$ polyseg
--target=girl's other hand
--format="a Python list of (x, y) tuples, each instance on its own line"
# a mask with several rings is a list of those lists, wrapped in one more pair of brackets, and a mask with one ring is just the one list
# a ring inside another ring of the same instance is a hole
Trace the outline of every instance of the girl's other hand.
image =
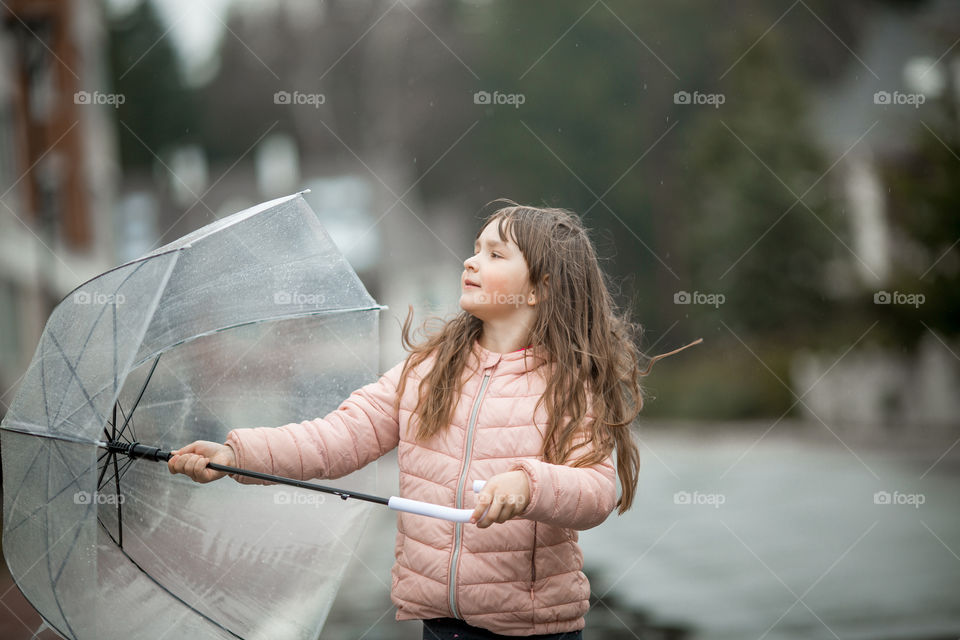
[(168, 468), (171, 474), (181, 473), (187, 475), (197, 483), (208, 483), (223, 477), (226, 473), (206, 468), (209, 462), (227, 466), (236, 466), (236, 458), (232, 448), (223, 444), (200, 440), (178, 450), (172, 451), (173, 455), (168, 461)]
[(517, 470), (496, 475), (488, 480), (481, 491), (477, 496), (477, 505), (471, 517), (470, 521), (477, 524), (478, 528), (485, 528), (494, 523), (502, 523), (518, 515), (525, 509), (530, 498), (529, 482), (526, 473), (522, 470)]

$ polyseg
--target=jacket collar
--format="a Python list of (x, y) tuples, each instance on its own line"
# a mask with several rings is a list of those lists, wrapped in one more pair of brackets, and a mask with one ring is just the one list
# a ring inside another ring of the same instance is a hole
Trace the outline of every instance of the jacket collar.
[(480, 345), (479, 340), (474, 340), (470, 362), (474, 367), (483, 370), (496, 366), (498, 373), (524, 373), (536, 369), (547, 361), (546, 350), (541, 344), (509, 353), (499, 353), (488, 350)]

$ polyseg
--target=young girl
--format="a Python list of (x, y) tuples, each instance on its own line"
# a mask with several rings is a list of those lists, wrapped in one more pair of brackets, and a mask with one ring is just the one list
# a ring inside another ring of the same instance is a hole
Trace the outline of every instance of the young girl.
[[(577, 216), (566, 210), (523, 206), (509, 202), (489, 216), (476, 239), (473, 255), (464, 261), (459, 313), (418, 346), (410, 341), (411, 314), (404, 322), (402, 340), (410, 355), (374, 382), (358, 389), (328, 416), (275, 428), (231, 430), (224, 445), (200, 440), (173, 453), (168, 469), (206, 483), (225, 475), (206, 468), (207, 461), (301, 479), (342, 477), (399, 446), (400, 496), (460, 508), (475, 507), (470, 524), (456, 523), (400, 512), (391, 590), (397, 620), (423, 619), (423, 638), (497, 638), (501, 637), (580, 638), (591, 590), (583, 571), (577, 531), (600, 525), (616, 506), (621, 514), (631, 506), (637, 486), (639, 454), (630, 429), (643, 404), (635, 326), (617, 312), (591, 243)], [(487, 481), (479, 494), (472, 493), (473, 480)], [(251, 479), (231, 476), (239, 482), (254, 483)], [(617, 477), (623, 494), (617, 500)]]

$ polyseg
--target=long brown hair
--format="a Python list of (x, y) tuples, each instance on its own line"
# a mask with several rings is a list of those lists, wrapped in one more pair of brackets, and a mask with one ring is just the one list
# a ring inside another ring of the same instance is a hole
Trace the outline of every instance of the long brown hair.
[[(642, 409), (645, 394), (639, 382), (641, 354), (637, 346), (643, 330), (617, 309), (586, 229), (576, 214), (564, 209), (523, 206), (508, 200), (499, 200), (508, 204), (487, 216), (476, 237), (491, 223), (496, 222), (501, 241), (507, 242), (509, 235), (523, 253), (537, 296), (536, 317), (525, 344), (542, 346), (553, 368), (537, 407), (544, 403), (549, 417), (542, 450), (544, 461), (564, 465), (575, 449), (592, 444), (585, 455), (578, 455), (571, 466), (581, 467), (599, 464), (616, 449), (617, 471), (623, 493), (617, 503), (621, 514), (630, 508), (635, 495), (640, 463), (638, 448), (630, 428)], [(415, 345), (410, 338), (413, 310), (411, 306), (402, 329), (403, 347), (411, 353), (404, 366), (397, 398), (402, 395), (408, 372), (436, 352), (436, 362), (420, 383), (418, 401), (414, 413), (419, 421), (417, 440), (421, 441), (448, 427), (462, 389), (462, 374), (476, 340), (481, 336), (483, 322), (465, 310), (448, 320), (430, 318), (421, 328), (426, 340)], [(588, 437), (585, 442), (574, 444), (586, 421)], [(594, 420), (587, 419), (588, 393)], [(440, 321), (435, 331), (426, 327), (433, 321)], [(647, 372), (655, 360), (668, 354), (650, 359)]]

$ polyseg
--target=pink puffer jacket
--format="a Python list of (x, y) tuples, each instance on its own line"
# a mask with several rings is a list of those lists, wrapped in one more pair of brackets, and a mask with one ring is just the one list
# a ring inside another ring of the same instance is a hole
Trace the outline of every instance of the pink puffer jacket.
[(429, 358), (411, 372), (397, 415), (393, 408), (403, 361), (389, 370), (377, 381), (355, 391), (337, 409), (324, 417), (274, 428), (240, 429), (230, 432), (227, 443), (235, 449), (240, 467), (303, 479), (340, 477), (364, 466), (399, 445), (400, 496), (460, 508), (475, 508), (476, 501), (471, 482), (516, 469), (524, 469), (530, 479), (531, 499), (523, 513), (513, 519), (481, 529), (474, 524), (462, 524), (399, 512), (391, 590), (397, 620), (455, 617), (500, 634), (517, 636), (582, 630), (589, 605), (590, 586), (583, 572), (577, 531), (600, 525), (616, 505), (616, 475), (611, 456), (598, 466), (577, 468), (543, 462), (540, 452), (547, 411), (541, 406), (534, 416), (534, 407), (545, 388), (545, 376), (550, 370), (539, 347), (503, 354), (488, 351), (475, 342), (464, 375), (463, 393), (448, 430), (422, 443), (415, 443), (415, 424), (410, 424), (419, 383), (434, 362)]

